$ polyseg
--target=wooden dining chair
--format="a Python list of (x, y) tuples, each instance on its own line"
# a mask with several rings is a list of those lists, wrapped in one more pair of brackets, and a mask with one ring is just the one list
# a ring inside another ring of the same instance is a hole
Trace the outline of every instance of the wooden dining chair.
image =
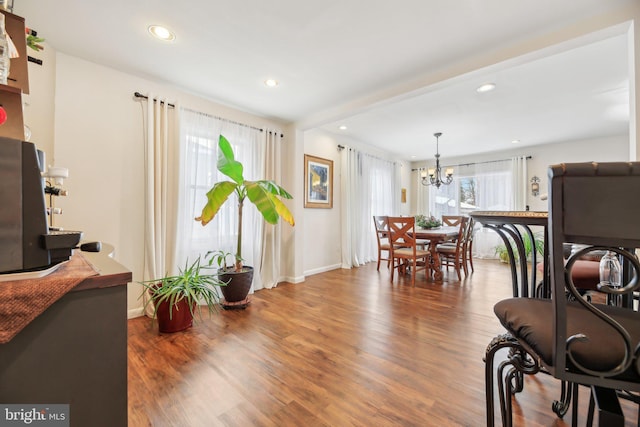
[[(378, 255), (377, 265), (377, 269), (379, 272), (380, 262), (383, 261), (387, 261), (387, 268), (389, 268), (391, 260), (391, 248), (389, 240), (389, 235), (388, 216), (373, 216), (374, 225), (377, 239)], [(386, 252), (386, 258), (383, 258), (383, 252)]]
[(465, 266), (465, 277), (468, 273), (468, 269), (470, 266), (471, 272), (474, 272), (473, 259), (472, 253), (473, 249), (473, 241), (475, 230), (475, 220), (469, 216), (467, 227), (467, 232), (465, 238), (463, 250), (463, 262)]
[(442, 218), (442, 222), (444, 226), (456, 226), (460, 224), (461, 220), (464, 217), (461, 215), (443, 215)]
[(388, 222), (390, 235), (391, 255), (392, 260), (391, 277), (393, 283), (394, 271), (404, 272), (409, 268), (411, 273), (411, 284), (415, 287), (415, 279), (417, 271), (429, 269), (429, 259), (430, 255), (429, 250), (419, 249), (415, 237), (415, 217), (388, 217)]
[[(463, 217), (462, 215), (443, 215), (442, 218), (442, 222), (443, 226), (459, 226), (461, 221)], [(457, 241), (457, 237), (446, 243), (450, 243), (453, 244)]]
[(465, 243), (468, 232), (469, 217), (462, 216), (458, 225), (459, 227), (459, 232), (457, 237), (455, 243), (441, 244), (436, 247), (441, 260), (441, 265), (448, 267), (450, 266), (454, 268), (458, 277), (458, 281), (462, 279), (461, 274), (461, 270), (464, 270), (466, 277), (468, 274), (465, 251), (467, 248)]

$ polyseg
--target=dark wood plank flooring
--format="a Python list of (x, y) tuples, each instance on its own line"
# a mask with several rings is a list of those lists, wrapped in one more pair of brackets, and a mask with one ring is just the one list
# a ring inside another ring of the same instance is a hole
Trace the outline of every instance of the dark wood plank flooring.
[[(484, 368), (482, 359), (487, 345), (493, 337), (504, 331), (492, 312), (493, 303), (511, 294), (509, 267), (496, 261), (477, 260), (475, 273), (460, 282), (451, 269), (442, 284), (426, 283), (422, 273), (418, 274), (416, 288), (411, 287), (409, 275), (391, 284), (386, 266), (377, 271), (374, 263), (353, 270), (337, 270), (308, 277), (304, 284), (281, 283), (276, 289), (256, 292), (247, 310), (227, 311), (203, 319), (187, 332), (163, 335), (151, 328), (148, 317), (129, 320), (129, 426), (481, 426), (485, 424)], [(551, 411), (551, 402), (559, 397), (559, 383), (543, 374), (526, 378), (525, 391), (518, 395), (514, 408), (516, 426), (567, 426), (571, 424), (570, 413), (561, 421)], [(584, 425), (588, 391), (581, 388), (581, 425)], [(628, 420), (636, 420), (637, 408), (625, 405)]]

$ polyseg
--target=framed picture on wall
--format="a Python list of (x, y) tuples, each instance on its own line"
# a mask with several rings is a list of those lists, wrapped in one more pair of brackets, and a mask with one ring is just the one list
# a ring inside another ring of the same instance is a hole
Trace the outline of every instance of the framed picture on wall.
[(304, 208), (327, 208), (329, 209), (333, 207), (333, 161), (305, 154), (304, 157), (304, 166), (305, 180), (304, 185), (305, 191)]

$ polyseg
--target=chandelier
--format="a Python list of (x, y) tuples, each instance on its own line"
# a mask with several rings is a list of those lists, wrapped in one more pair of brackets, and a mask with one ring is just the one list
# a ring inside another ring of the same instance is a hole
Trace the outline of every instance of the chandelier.
[(453, 168), (447, 168), (445, 171), (445, 175), (443, 179), (442, 174), (442, 170), (440, 166), (440, 157), (438, 147), (438, 143), (439, 137), (443, 134), (440, 132), (433, 134), (436, 138), (436, 153), (435, 157), (436, 161), (436, 168), (429, 168), (428, 171), (422, 171), (421, 174), (422, 184), (426, 186), (434, 185), (438, 189), (442, 184), (446, 185), (450, 184), (453, 180)]

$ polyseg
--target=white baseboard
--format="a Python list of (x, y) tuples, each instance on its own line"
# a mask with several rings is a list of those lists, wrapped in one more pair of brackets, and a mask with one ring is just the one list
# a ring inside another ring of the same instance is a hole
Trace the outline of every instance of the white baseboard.
[(297, 284), (297, 283), (301, 283), (305, 281), (305, 277), (304, 275), (302, 276), (295, 277), (285, 276), (280, 278), (278, 282), (278, 283), (285, 282)]
[(127, 314), (127, 318), (130, 319), (140, 317), (144, 315), (144, 312), (142, 307), (137, 308), (128, 310)]
[(305, 276), (308, 276), (317, 274), (333, 270), (342, 268), (342, 264), (334, 264), (334, 265), (322, 267), (314, 269), (307, 271), (304, 272)]

